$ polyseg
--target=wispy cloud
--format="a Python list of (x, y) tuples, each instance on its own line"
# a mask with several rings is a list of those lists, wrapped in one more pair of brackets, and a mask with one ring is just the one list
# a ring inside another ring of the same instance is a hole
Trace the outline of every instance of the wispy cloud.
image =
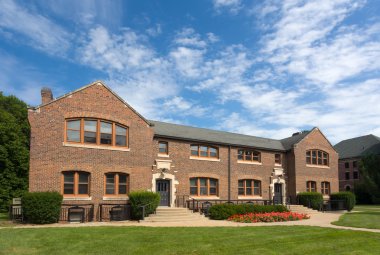
[(213, 0), (213, 6), (217, 13), (221, 13), (223, 11), (227, 11), (232, 14), (236, 14), (242, 9), (242, 5), (241, 0)]

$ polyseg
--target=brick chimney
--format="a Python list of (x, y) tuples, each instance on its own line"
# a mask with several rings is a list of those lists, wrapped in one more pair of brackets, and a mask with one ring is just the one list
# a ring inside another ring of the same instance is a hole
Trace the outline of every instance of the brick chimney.
[(53, 100), (53, 95), (51, 89), (47, 87), (43, 87), (41, 90), (41, 92), (42, 104), (46, 104)]

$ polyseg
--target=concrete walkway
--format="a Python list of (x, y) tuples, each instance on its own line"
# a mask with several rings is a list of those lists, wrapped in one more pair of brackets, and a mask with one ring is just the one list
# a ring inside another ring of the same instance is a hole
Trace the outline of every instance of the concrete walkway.
[(380, 233), (380, 229), (374, 229), (358, 228), (338, 226), (332, 225), (331, 222), (337, 221), (344, 212), (330, 212), (328, 213), (317, 213), (310, 215), (310, 219), (298, 221), (279, 222), (269, 223), (241, 223), (225, 221), (210, 220), (206, 218), (187, 222), (147, 222), (143, 221), (139, 222), (133, 221), (109, 222), (95, 222), (81, 223), (63, 224), (35, 225), (29, 224), (16, 226), (12, 228), (27, 228), (68, 227), (89, 227), (102, 226), (106, 227), (113, 226), (123, 227), (130, 226), (159, 227), (247, 227), (270, 226), (312, 226), (330, 228), (363, 231)]

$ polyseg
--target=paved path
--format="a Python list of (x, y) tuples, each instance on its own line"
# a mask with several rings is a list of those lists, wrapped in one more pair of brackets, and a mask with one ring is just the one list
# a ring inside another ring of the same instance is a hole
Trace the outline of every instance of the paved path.
[(133, 221), (111, 222), (95, 222), (71, 224), (61, 224), (37, 225), (33, 225), (29, 224), (17, 226), (13, 228), (35, 228), (58, 227), (80, 227), (103, 226), (119, 226), (123, 227), (128, 226), (160, 227), (246, 227), (269, 226), (311, 226), (341, 229), (353, 230), (360, 231), (375, 232), (380, 233), (380, 229), (374, 229), (358, 228), (338, 226), (332, 225), (331, 222), (337, 221), (343, 213), (341, 212), (336, 212), (332, 213), (318, 213), (311, 215), (310, 219), (298, 221), (294, 221), (270, 223), (239, 223), (235, 222), (225, 221), (210, 220), (205, 218), (200, 220), (187, 222), (143, 222), (145, 221), (137, 222)]

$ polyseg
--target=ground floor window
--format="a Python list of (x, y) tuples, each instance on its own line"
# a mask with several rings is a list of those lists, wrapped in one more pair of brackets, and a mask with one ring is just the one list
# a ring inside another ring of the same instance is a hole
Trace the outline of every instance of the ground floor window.
[(330, 193), (330, 183), (328, 182), (321, 182), (321, 193), (324, 195), (329, 195)]
[(193, 178), (190, 178), (190, 193), (191, 195), (200, 196), (212, 196), (210, 195), (217, 196), (218, 194), (218, 180), (213, 178), (197, 177)]
[(261, 181), (252, 179), (245, 179), (243, 180), (239, 180), (238, 183), (238, 195), (244, 196), (248, 196), (253, 195), (261, 196)]
[(90, 174), (86, 172), (74, 171), (68, 171), (62, 173), (63, 177), (63, 195), (85, 196), (89, 196), (90, 178)]
[(309, 192), (315, 192), (317, 191), (316, 186), (316, 182), (314, 181), (307, 181), (306, 186), (306, 191)]
[(105, 176), (105, 194), (108, 195), (124, 195), (128, 194), (128, 188), (129, 178), (128, 174), (122, 173), (106, 173)]

